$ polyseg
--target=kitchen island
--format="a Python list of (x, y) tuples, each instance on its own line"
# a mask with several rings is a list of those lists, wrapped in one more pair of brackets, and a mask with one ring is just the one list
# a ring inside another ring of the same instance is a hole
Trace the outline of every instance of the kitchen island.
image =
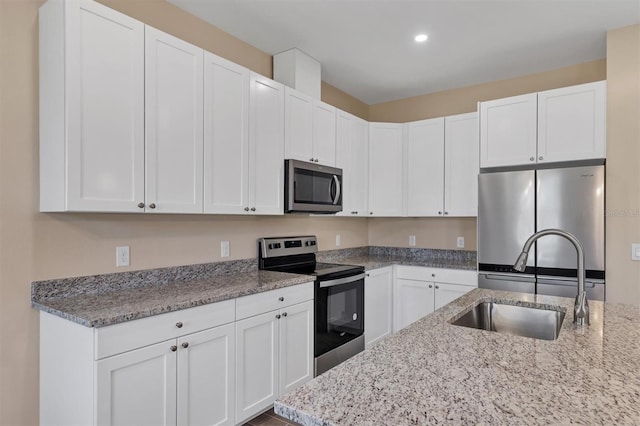
[[(379, 343), (280, 399), (275, 404), (275, 413), (304, 425), (350, 425), (494, 424), (640, 424), (640, 307), (591, 301), (591, 326), (577, 329), (573, 323), (573, 299), (476, 289)], [(480, 302), (490, 300), (510, 304), (563, 310), (567, 313), (557, 340), (541, 340), (457, 326), (450, 323)]]

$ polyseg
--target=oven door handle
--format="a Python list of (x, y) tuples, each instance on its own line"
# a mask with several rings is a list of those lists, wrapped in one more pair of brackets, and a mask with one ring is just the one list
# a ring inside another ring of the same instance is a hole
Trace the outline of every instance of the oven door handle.
[(320, 288), (328, 287), (349, 283), (354, 282), (365, 278), (365, 273), (362, 273), (357, 275), (331, 280), (325, 281), (321, 281), (320, 284)]

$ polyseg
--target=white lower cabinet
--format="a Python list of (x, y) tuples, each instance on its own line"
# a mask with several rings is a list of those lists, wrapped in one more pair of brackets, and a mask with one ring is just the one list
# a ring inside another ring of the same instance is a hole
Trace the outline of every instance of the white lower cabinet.
[(372, 270), (367, 272), (365, 280), (365, 347), (369, 347), (385, 337), (392, 334), (392, 306), (393, 284), (393, 266)]
[(293, 390), (313, 377), (313, 300), (308, 301), (244, 319), (236, 323), (237, 355), (236, 423), (241, 423), (260, 413), (270, 406), (278, 397)]
[(477, 287), (477, 271), (471, 271), (429, 268), (412, 266), (396, 266), (393, 296), (393, 330), (396, 332), (415, 322)]

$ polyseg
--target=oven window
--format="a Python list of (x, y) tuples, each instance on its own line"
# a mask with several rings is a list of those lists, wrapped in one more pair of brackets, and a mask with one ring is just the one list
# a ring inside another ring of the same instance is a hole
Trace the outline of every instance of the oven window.
[(296, 168), (294, 171), (294, 203), (319, 204), (325, 204), (329, 205), (334, 204), (334, 200), (337, 190), (334, 175), (326, 173)]
[(363, 334), (364, 330), (364, 280), (360, 279), (351, 283), (322, 288), (316, 287), (315, 356), (321, 355)]

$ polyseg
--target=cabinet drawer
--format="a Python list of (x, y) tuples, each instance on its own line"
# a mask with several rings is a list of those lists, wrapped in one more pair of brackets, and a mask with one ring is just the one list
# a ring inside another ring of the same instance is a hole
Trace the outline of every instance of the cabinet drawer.
[(307, 283), (247, 296), (236, 299), (236, 320), (250, 317), (256, 315), (313, 299), (314, 295), (314, 282)]
[(404, 266), (400, 265), (396, 267), (396, 278), (401, 279), (448, 283), (472, 286), (477, 286), (477, 272), (475, 271), (451, 269), (435, 268), (412, 266)]
[[(220, 302), (149, 317), (105, 327), (95, 329), (95, 359), (99, 359), (166, 340), (175, 338), (202, 330), (235, 321), (235, 299)], [(178, 328), (178, 323), (183, 324)]]

